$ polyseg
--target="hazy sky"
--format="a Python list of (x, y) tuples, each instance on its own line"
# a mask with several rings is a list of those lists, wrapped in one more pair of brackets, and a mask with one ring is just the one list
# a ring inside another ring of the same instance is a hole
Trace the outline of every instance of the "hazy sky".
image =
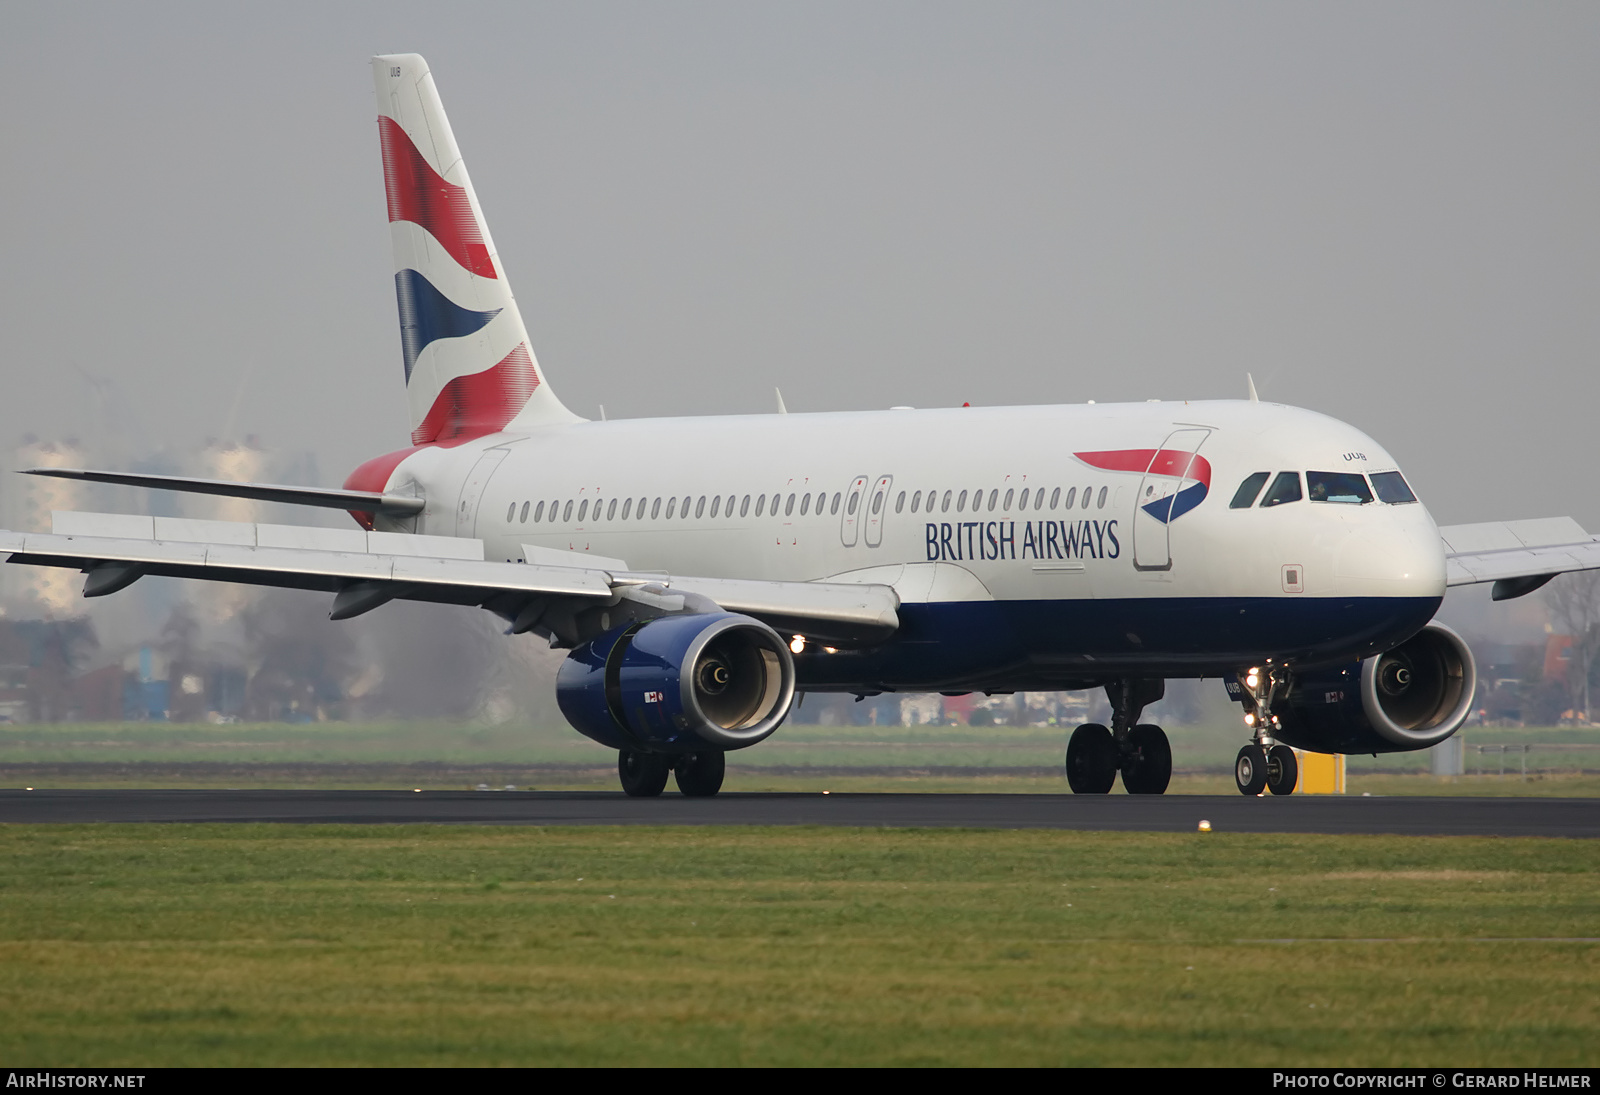
[[(405, 445), (408, 427), (368, 56), (415, 50), (428, 58), (548, 378), (569, 406), (590, 417), (767, 411), (779, 384), (791, 410), (1242, 396), (1248, 370), (1266, 398), (1314, 408), (1359, 425), (1393, 451), (1441, 523), (1570, 513), (1600, 532), (1594, 424), (1600, 361), (1600, 4), (1353, 4), (756, 4), (31, 4), (0, 6), (0, 144), (7, 156), (0, 305), (7, 354), (0, 449), (29, 432), (96, 438), (112, 428), (134, 449), (255, 433), (277, 448), (314, 447), (329, 483), (365, 457)], [(110, 382), (98, 403), (79, 369)]]

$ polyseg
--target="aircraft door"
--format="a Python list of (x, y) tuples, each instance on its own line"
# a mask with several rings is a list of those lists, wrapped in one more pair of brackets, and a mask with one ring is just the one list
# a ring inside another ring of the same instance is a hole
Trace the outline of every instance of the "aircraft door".
[(863, 503), (865, 528), (864, 538), (867, 547), (874, 548), (879, 547), (882, 541), (883, 523), (888, 513), (890, 488), (893, 476), (883, 476), (878, 479)]
[(463, 484), (457, 509), (456, 535), (466, 537), (476, 537), (475, 527), (480, 502), (490, 479), (509, 452), (503, 448), (489, 450), (482, 454)]
[(842, 511), (841, 528), (841, 538), (844, 547), (853, 547), (857, 543), (862, 506), (862, 497), (868, 483), (867, 477), (857, 477), (852, 482), (847, 494)]
[(1198, 428), (1174, 430), (1153, 455), (1147, 467), (1136, 497), (1133, 519), (1134, 568), (1143, 571), (1164, 571), (1171, 570), (1170, 521), (1185, 511), (1180, 495), (1197, 487), (1193, 471), (1199, 449), (1211, 430)]

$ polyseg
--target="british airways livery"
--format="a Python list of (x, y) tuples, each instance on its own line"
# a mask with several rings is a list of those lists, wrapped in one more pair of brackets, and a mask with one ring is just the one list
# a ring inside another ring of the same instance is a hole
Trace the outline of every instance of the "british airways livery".
[(54, 468), (33, 473), (350, 510), (357, 527), (338, 529), (58, 512), (51, 533), (0, 532), (10, 562), (82, 569), (85, 596), (110, 595), (148, 574), (325, 590), (337, 621), (404, 599), (479, 606), (569, 652), (557, 678), (559, 706), (576, 730), (617, 750), (621, 785), (630, 795), (659, 795), (671, 775), (685, 795), (716, 794), (728, 751), (755, 745), (778, 729), (800, 692), (1107, 690), (1113, 719), (1072, 732), (1064, 772), (1075, 793), (1163, 793), (1172, 758), (1165, 732), (1139, 719), (1171, 678), (1221, 677), (1242, 706), (1247, 738), (1235, 766), (1240, 792), (1290, 794), (1296, 783), (1295, 751), (1386, 752), (1426, 748), (1456, 732), (1471, 706), (1476, 670), (1465, 642), (1433, 619), (1448, 586), (1493, 581), (1496, 599), (1525, 595), (1562, 572), (1600, 567), (1600, 543), (1568, 518), (1438, 528), (1384, 448), (1351, 426), (1307, 410), (1249, 400), (586, 421), (561, 404), (540, 368), (425, 61), (414, 54), (373, 59), (411, 445), (363, 463), (339, 490)]

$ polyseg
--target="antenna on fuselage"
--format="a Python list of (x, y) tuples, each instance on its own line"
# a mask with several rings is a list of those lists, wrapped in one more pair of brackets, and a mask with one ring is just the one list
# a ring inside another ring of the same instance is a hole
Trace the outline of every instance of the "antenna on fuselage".
[(788, 414), (787, 409), (780, 389), (775, 386), (774, 391), (776, 399), (777, 409), (777, 413), (782, 414)]
[(1247, 371), (1247, 378), (1248, 400), (1251, 402), (1260, 402), (1259, 397), (1251, 374)]

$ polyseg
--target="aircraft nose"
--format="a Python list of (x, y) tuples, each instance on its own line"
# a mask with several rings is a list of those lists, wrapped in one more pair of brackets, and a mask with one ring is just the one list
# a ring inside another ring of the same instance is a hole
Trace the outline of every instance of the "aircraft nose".
[(1442, 597), (1446, 587), (1446, 572), (1442, 541), (1431, 519), (1418, 505), (1411, 514), (1373, 514), (1378, 519), (1365, 522), (1341, 543), (1335, 553), (1334, 569), (1342, 595)]

